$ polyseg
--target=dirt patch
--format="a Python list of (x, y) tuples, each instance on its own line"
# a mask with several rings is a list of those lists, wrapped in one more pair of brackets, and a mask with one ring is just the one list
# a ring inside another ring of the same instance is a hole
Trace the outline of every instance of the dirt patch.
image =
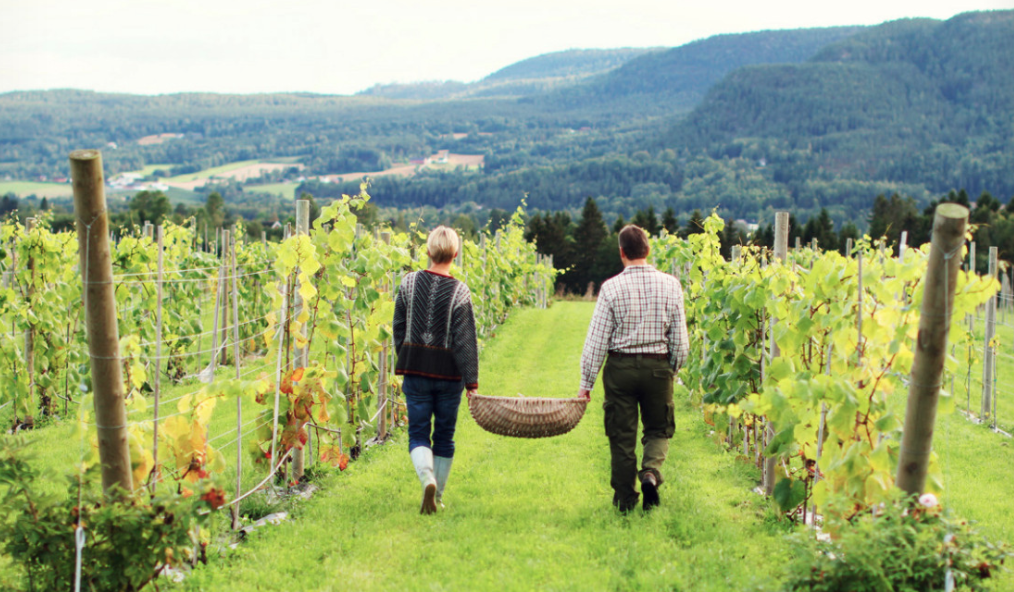
[(206, 177), (202, 177), (195, 180), (182, 182), (166, 182), (167, 185), (183, 189), (192, 190), (214, 180), (233, 180), (241, 183), (261, 176), (267, 172), (283, 171), (294, 167), (302, 170), (303, 165), (296, 163), (256, 163)]
[(406, 177), (414, 175), (417, 169), (421, 168), (420, 165), (404, 165), (377, 172), (358, 172), (330, 175), (325, 175), (318, 178), (321, 180), (336, 183), (356, 181), (362, 180), (365, 177), (398, 176), (402, 176)]
[(183, 134), (169, 133), (151, 135), (140, 138), (137, 142), (140, 145), (156, 145), (172, 139), (178, 138), (183, 136)]
[(448, 164), (455, 166), (476, 167), (481, 167), (484, 163), (484, 155), (448, 154)]

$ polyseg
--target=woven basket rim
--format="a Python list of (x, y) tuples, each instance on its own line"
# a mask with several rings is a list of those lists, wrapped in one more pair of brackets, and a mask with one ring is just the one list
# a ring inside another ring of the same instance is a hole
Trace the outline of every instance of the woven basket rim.
[(586, 402), (589, 400), (579, 397), (541, 397), (515, 396), (511, 397), (507, 396), (497, 396), (474, 394), (471, 398), (478, 398), (494, 400), (517, 401), (546, 402)]

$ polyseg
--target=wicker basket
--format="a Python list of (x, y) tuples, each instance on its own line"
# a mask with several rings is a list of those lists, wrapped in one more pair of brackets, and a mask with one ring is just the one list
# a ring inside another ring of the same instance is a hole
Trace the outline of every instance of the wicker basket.
[(499, 397), (479, 395), (473, 395), (469, 400), (469, 409), (477, 424), (485, 430), (498, 435), (526, 438), (538, 438), (555, 436), (567, 433), (577, 425), (583, 416), (589, 400), (577, 398), (553, 398)]

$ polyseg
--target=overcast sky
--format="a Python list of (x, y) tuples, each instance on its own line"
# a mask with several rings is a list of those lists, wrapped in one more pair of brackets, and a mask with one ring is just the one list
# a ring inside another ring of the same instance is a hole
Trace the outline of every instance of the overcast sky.
[(474, 81), (512, 63), (544, 53), (574, 48), (672, 47), (719, 33), (873, 23), (908, 17), (948, 18), (963, 11), (1014, 8), (1014, 0), (859, 0), (830, 2), (809, 0), (728, 0), (724, 2), (668, 0), (469, 0), (269, 0), (0, 0), (0, 18), (5, 24), (0, 44), (0, 92), (29, 89), (72, 88), (151, 94), (190, 91), (237, 93), (292, 91), (350, 94), (379, 83), (443, 80)]

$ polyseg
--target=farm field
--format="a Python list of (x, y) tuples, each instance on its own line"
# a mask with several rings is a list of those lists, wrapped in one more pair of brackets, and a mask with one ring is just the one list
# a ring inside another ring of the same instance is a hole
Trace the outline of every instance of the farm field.
[(255, 193), (266, 193), (276, 195), (290, 200), (295, 198), (295, 192), (299, 183), (273, 183), (275, 184), (253, 185), (248, 185), (244, 187), (245, 191)]
[(0, 181), (0, 195), (4, 195), (12, 193), (20, 197), (25, 197), (31, 195), (35, 195), (41, 198), (71, 197), (73, 191), (72, 186), (68, 183), (49, 183), (22, 181)]
[(146, 177), (150, 175), (159, 169), (169, 171), (172, 167), (177, 165), (171, 164), (149, 164), (140, 169), (133, 171), (127, 171), (127, 173), (132, 173), (140, 175)]
[[(217, 513), (209, 530), (211, 560), (174, 588), (185, 590), (259, 590), (295, 585), (302, 589), (333, 590), (336, 582), (362, 589), (484, 589), (781, 590), (794, 549), (785, 535), (812, 536), (785, 517), (786, 506), (776, 490), (770, 501), (755, 493), (760, 473), (737, 442), (726, 449), (725, 430), (700, 397), (700, 388), (729, 393), (736, 385), (714, 383), (698, 369), (725, 316), (700, 304), (707, 300), (727, 302), (742, 281), (749, 288), (750, 269), (722, 261), (712, 268), (711, 293), (690, 278), (688, 308), (693, 323), (692, 352), (678, 393), (675, 435), (664, 471), (663, 506), (647, 517), (638, 512), (622, 517), (609, 505), (608, 447), (604, 436), (601, 380), (582, 424), (565, 436), (535, 441), (497, 437), (480, 430), (462, 407), (458, 431), (459, 453), (446, 500), (449, 508), (434, 518), (418, 516), (419, 489), (408, 458), (403, 429), (384, 445), (370, 447), (344, 472), (318, 465), (308, 472), (322, 489), (311, 499), (282, 501), (292, 520), (257, 531), (234, 551), (224, 513)], [(496, 334), (484, 333), (481, 384), (483, 394), (565, 397), (574, 396), (583, 341), (594, 305), (588, 302), (558, 302), (548, 309), (523, 309), (482, 324)], [(942, 498), (947, 508), (978, 523), (989, 539), (1014, 541), (1014, 503), (1002, 495), (1014, 473), (1012, 441), (966, 419), (961, 413), (942, 411), (934, 431)], [(197, 434), (227, 460), (217, 464), (231, 496), (237, 464), (243, 468), (242, 490), (257, 489), (266, 467), (255, 467), (249, 453), (236, 462), (236, 405), (225, 404), (210, 416), (207, 430)], [(45, 485), (46, 493), (60, 494), (68, 458), (80, 457), (83, 441), (74, 433), (73, 410), (27, 434), (42, 464), (56, 474)], [(486, 273), (487, 265), (510, 272), (519, 267), (495, 256), (515, 251), (498, 247), (478, 257), (482, 245), (468, 244), (462, 276), (483, 296), (531, 286), (527, 279)], [(159, 415), (167, 429), (179, 429), (173, 416), (193, 413), (191, 402), (204, 396), (192, 377), (164, 391)], [(374, 258), (383, 245), (361, 235), (359, 265), (375, 264), (382, 275), (410, 261), (405, 252), (389, 251), (389, 263)], [(194, 294), (188, 277), (170, 289), (190, 299), (204, 327), (213, 322), (210, 291)], [(271, 421), (249, 392), (243, 404), (243, 441)], [(900, 382), (907, 371), (898, 369), (889, 377), (898, 387), (880, 392), (887, 410), (901, 418), (907, 391)], [(657, 242), (657, 265), (689, 273), (676, 262), (686, 244)], [(242, 501), (240, 511), (256, 520), (273, 503), (262, 492)], [(815, 257), (810, 273), (825, 273), (829, 265), (850, 265), (838, 255), (800, 252), (798, 258)], [(260, 243), (253, 244), (243, 278), (268, 273)], [(869, 272), (887, 286), (865, 296), (897, 302), (891, 277), (875, 267)], [(310, 361), (336, 362), (332, 339), (314, 341)], [(244, 360), (242, 375), (272, 374), (274, 365), (254, 355)], [(134, 395), (129, 423), (146, 424), (154, 414)], [(694, 238), (706, 247), (690, 250), (704, 266), (713, 262), (706, 246), (717, 239), (709, 234)], [(195, 354), (208, 345), (196, 325), (185, 326)], [(175, 376), (194, 374), (207, 358), (171, 366)], [(991, 590), (1013, 589), (1014, 576), (997, 570)], [(257, 304), (241, 313), (242, 324), (259, 323), (264, 312)], [(20, 576), (0, 558), (0, 589)], [(791, 483), (789, 464), (806, 457), (790, 449), (779, 483)], [(900, 430), (868, 438), (889, 447), (900, 438)], [(836, 469), (826, 449), (820, 467), (829, 482)], [(142, 300), (120, 302), (121, 315), (146, 305)], [(146, 318), (142, 312), (124, 316), (136, 332)], [(158, 458), (170, 457), (172, 444), (160, 439)], [(799, 439), (812, 437), (810, 425), (790, 432)], [(865, 344), (872, 354), (878, 333), (869, 330)], [(12, 425), (11, 410), (0, 407), (0, 420)], [(770, 366), (772, 373), (785, 371), (784, 356)], [(314, 453), (328, 452), (328, 442), (315, 441)], [(998, 341), (1008, 341), (1011, 327), (1001, 326)], [(220, 367), (218, 378), (227, 379), (235, 370)], [(76, 379), (49, 383), (73, 389)], [(144, 285), (145, 280), (126, 279), (123, 286)], [(372, 402), (355, 413), (368, 418)], [(196, 259), (189, 272), (207, 269)], [(889, 464), (876, 459), (882, 472), (891, 472)], [(140, 287), (127, 289), (140, 298), (146, 292)], [(377, 324), (391, 317), (378, 309)], [(707, 233), (714, 233), (716, 220), (709, 219)], [(513, 243), (527, 249), (514, 230)], [(812, 308), (814, 300), (800, 299), (800, 303)]]
[(281, 158), (279, 159), (238, 161), (217, 167), (207, 169), (194, 173), (166, 178), (163, 182), (171, 186), (191, 190), (199, 186), (206, 184), (209, 179), (216, 178), (230, 179), (240, 182), (261, 176), (265, 172), (284, 170), (293, 167), (302, 168), (301, 164), (296, 163), (294, 158)]
[[(403, 429), (388, 444), (370, 449), (344, 473), (328, 473), (315, 497), (296, 506), (292, 521), (259, 530), (234, 551), (218, 544), (209, 563), (169, 590), (262, 590), (295, 585), (304, 590), (335, 590), (335, 581), (364, 590), (494, 589), (679, 590), (777, 590), (788, 551), (783, 536), (790, 528), (767, 502), (751, 492), (760, 476), (757, 470), (715, 444), (698, 412), (687, 403), (677, 404), (677, 428), (665, 469), (667, 484), (660, 489), (663, 505), (650, 515), (619, 516), (609, 505), (608, 446), (602, 431), (602, 385), (598, 385), (584, 419), (571, 434), (544, 440), (518, 440), (487, 434), (472, 421), (463, 402), (459, 417), (456, 461), (446, 496), (447, 509), (430, 518), (418, 515), (418, 483), (409, 461)], [(576, 387), (580, 354), (593, 303), (557, 302), (548, 310), (525, 309), (515, 312), (481, 355), (481, 392), (494, 395), (571, 396)], [(946, 483), (945, 502), (963, 516), (978, 521), (987, 535), (1009, 541), (1014, 540), (1014, 502), (1000, 495), (1014, 470), (1014, 450), (996, 435), (956, 414), (941, 415), (936, 443)], [(30, 434), (40, 461), (56, 471), (75, 447), (71, 421)], [(235, 421), (235, 413), (224, 407), (215, 417), (209, 433), (224, 433)], [(164, 395), (163, 415), (173, 411), (173, 399), (194, 386), (170, 388)], [(1006, 590), (1014, 586), (1012, 574), (1000, 574), (993, 589)], [(226, 444), (220, 449), (229, 459), (235, 455), (235, 445)], [(64, 488), (59, 479), (53, 479), (53, 494)], [(306, 552), (305, 541), (313, 541), (313, 553)], [(258, 470), (245, 468), (252, 482)], [(7, 564), (0, 558), (0, 580)]]

